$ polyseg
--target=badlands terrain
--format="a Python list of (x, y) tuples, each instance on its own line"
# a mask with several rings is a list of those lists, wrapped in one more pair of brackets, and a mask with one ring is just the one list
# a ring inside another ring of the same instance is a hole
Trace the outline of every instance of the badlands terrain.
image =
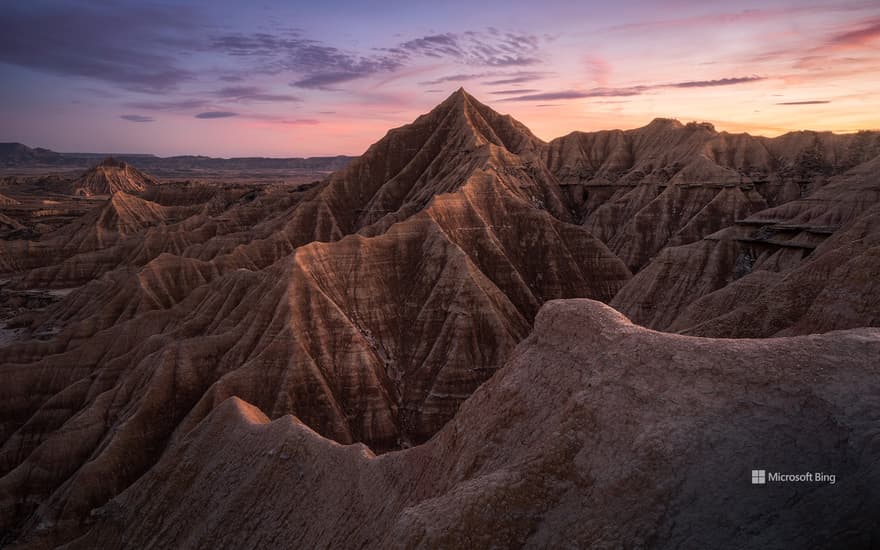
[[(17, 150), (0, 183), (0, 543), (15, 548), (482, 548), (486, 547), (707, 548), (872, 548), (880, 537), (880, 134), (796, 132), (773, 138), (718, 132), (710, 124), (658, 119), (636, 130), (575, 133), (547, 142), (460, 90), (413, 123), (390, 131), (356, 160), (340, 158), (302, 166), (317, 178), (252, 179), (245, 163), (225, 167), (240, 177), (177, 178), (175, 173), (154, 174), (136, 158), (105, 159), (79, 171), (37, 175), (32, 165), (46, 150)], [(750, 485), (755, 470), (835, 473), (837, 482)]]

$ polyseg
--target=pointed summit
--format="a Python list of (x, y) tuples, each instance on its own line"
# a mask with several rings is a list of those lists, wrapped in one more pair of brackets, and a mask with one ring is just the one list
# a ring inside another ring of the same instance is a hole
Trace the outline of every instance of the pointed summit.
[(417, 124), (423, 117), (429, 117), (444, 116), (455, 110), (460, 115), (465, 114), (466, 110), (474, 103), (479, 104), (474, 97), (467, 93), (462, 86), (449, 95), (448, 97), (434, 107), (430, 112), (414, 121), (413, 124)]
[(106, 158), (99, 163), (98, 163), (96, 167), (126, 168), (128, 165), (124, 161), (118, 160), (111, 156)]
[(642, 128), (645, 130), (660, 130), (679, 129), (685, 126), (678, 120), (674, 118), (656, 117), (647, 125)]
[(467, 92), (463, 87), (460, 87), (452, 93), (448, 98), (441, 103), (441, 105), (449, 103), (456, 105), (464, 105), (471, 101), (476, 101), (474, 97)]
[(543, 144), (527, 127), (510, 116), (501, 114), (477, 100), (461, 86), (430, 112), (416, 120), (412, 125), (417, 125), (424, 120), (437, 125), (454, 127), (463, 134), (473, 139), (473, 145), (478, 146), (490, 143), (505, 148), (512, 153), (519, 154), (540, 148)]
[(90, 196), (95, 195), (111, 195), (119, 190), (129, 193), (139, 193), (144, 191), (148, 186), (156, 183), (153, 178), (122, 161), (108, 157), (82, 175), (73, 183), (71, 192), (76, 195)]
[(395, 178), (409, 182), (423, 176), (423, 171), (428, 165), (452, 167), (465, 164), (465, 155), (470, 157), (477, 151), (488, 145), (505, 149), (511, 153), (519, 155), (541, 151), (545, 144), (530, 132), (525, 126), (508, 115), (502, 115), (477, 100), (463, 88), (459, 88), (429, 112), (420, 116), (412, 123), (391, 130), (380, 140), (371, 146), (365, 154), (336, 176), (356, 178), (362, 189), (368, 184), (379, 186)]
[[(346, 232), (354, 232), (381, 219), (391, 212), (414, 212), (424, 207), (434, 196), (455, 191), (468, 181), (474, 173), (491, 165), (503, 172), (531, 162), (539, 163), (545, 144), (520, 123), (508, 115), (502, 115), (477, 100), (460, 87), (429, 112), (420, 116), (410, 124), (393, 129), (343, 170), (331, 176), (331, 191), (326, 192), (338, 213), (334, 221)], [(344, 212), (358, 212), (357, 219), (347, 219)], [(547, 204), (557, 205), (559, 199), (547, 199)]]
[(157, 225), (167, 220), (169, 216), (166, 208), (156, 203), (142, 199), (136, 196), (121, 190), (113, 193), (111, 197), (102, 210), (96, 225), (106, 231), (114, 231), (122, 235), (129, 235), (137, 233), (151, 226)]

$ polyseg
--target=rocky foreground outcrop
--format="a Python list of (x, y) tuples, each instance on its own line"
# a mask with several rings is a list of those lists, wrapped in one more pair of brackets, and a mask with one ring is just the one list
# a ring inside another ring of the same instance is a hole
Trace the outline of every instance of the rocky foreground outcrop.
[[(363, 445), (343, 446), (323, 438), (291, 415), (271, 421), (260, 409), (231, 396), (169, 446), (159, 463), (136, 483), (91, 514), (89, 532), (67, 548), (191, 548), (214, 547), (259, 548), (437, 548), (513, 547), (646, 548), (869, 548), (879, 535), (876, 512), (880, 503), (880, 448), (876, 431), (880, 414), (880, 329), (860, 329), (815, 336), (764, 340), (713, 340), (658, 333), (633, 325), (617, 312), (595, 301), (554, 301), (543, 306), (531, 335), (519, 346), (506, 367), (480, 388), (433, 440), (421, 446), (376, 457)], [(834, 475), (836, 481), (751, 484), (751, 469), (788, 473), (817, 472)], [(58, 528), (51, 516), (40, 518), (46, 528)]]

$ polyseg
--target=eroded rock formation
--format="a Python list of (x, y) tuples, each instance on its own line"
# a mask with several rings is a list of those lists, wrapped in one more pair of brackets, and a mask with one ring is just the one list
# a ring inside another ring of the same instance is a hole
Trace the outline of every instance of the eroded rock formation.
[[(710, 341), (641, 330), (597, 302), (546, 302), (585, 297), (614, 305), (641, 325), (692, 334), (728, 337), (802, 334), (878, 324), (878, 136), (872, 132), (846, 136), (801, 132), (772, 139), (716, 132), (710, 125), (658, 120), (639, 130), (576, 133), (545, 144), (510, 116), (501, 116), (460, 89), (429, 113), (387, 135), (341, 171), (309, 186), (151, 182), (112, 162), (82, 182), (94, 196), (83, 214), (34, 238), (18, 232), (0, 248), (0, 273), (8, 296), (52, 298), (9, 320), (0, 353), (0, 541), (36, 548), (61, 544), (173, 545), (310, 546), (479, 546), (496, 535), (503, 545), (604, 542), (676, 546), (694, 531), (700, 546), (743, 542), (737, 517), (750, 511), (738, 490), (721, 503), (705, 502), (695, 491), (721, 456), (735, 456), (724, 478), (733, 483), (758, 456), (739, 449), (771, 449), (768, 459), (783, 461), (786, 450), (772, 442), (772, 426), (793, 432), (793, 410), (805, 411), (816, 433), (852, 432), (854, 447), (833, 447), (841, 475), (863, 475), (855, 449), (870, 438), (865, 424), (878, 410), (870, 394), (854, 395), (865, 415), (840, 410), (859, 378), (876, 385), (876, 330), (766, 342)], [(842, 519), (812, 541), (841, 535), (858, 544), (859, 506), (873, 506), (877, 495), (849, 486), (832, 505)], [(692, 529), (716, 510), (732, 510), (733, 519), (711, 531)], [(806, 498), (792, 514), (819, 514), (824, 505)], [(798, 443), (803, 460), (826, 450), (812, 440)], [(517, 352), (540, 309), (543, 321)], [(249, 481), (270, 495), (259, 503)], [(51, 188), (75, 192), (62, 177)], [(254, 513), (231, 519), (238, 505)], [(216, 496), (235, 486), (229, 502)], [(344, 516), (347, 529), (330, 529)], [(653, 482), (645, 472), (668, 476)], [(757, 432), (743, 432), (757, 418)]]
[(614, 298), (612, 304), (637, 322), (654, 328), (714, 337), (765, 337), (775, 335), (805, 334), (852, 327), (880, 325), (880, 283), (874, 274), (880, 273), (878, 260), (880, 191), (880, 156), (831, 179), (825, 185), (806, 196), (737, 220), (735, 224), (692, 244), (666, 248)]
[[(277, 201), (279, 189), (235, 205), (212, 207), (170, 224), (169, 206), (119, 193), (83, 227), (90, 230), (81, 242), (99, 242), (95, 228), (112, 228), (117, 238), (51, 266), (22, 271), (18, 284), (27, 287), (77, 280), (68, 273), (95, 278), (53, 307), (20, 321), (36, 334), (57, 333), (52, 339), (25, 341), (5, 348), (3, 370), (17, 382), (0, 390), (2, 394), (2, 520), (8, 528), (35, 512), (74, 523), (150, 469), (168, 443), (234, 394), (276, 417), (294, 413), (322, 434), (344, 443), (363, 441), (379, 451), (422, 442), (444, 425), (468, 396), (503, 364), (545, 300), (583, 296), (609, 301), (631, 275), (622, 262), (584, 228), (573, 225), (554, 177), (538, 165), (542, 143), (509, 117), (501, 117), (461, 91), (410, 126), (393, 130), (358, 160), (322, 184), (286, 201)], [(286, 207), (273, 216), (265, 202)], [(236, 231), (203, 230), (231, 224)], [(127, 466), (119, 469), (120, 451), (127, 455)], [(44, 502), (39, 513), (31, 503)]]
[(861, 166), (880, 155), (880, 134), (872, 132), (845, 135), (811, 132), (797, 132), (770, 139), (716, 131), (711, 125), (691, 123), (684, 125), (675, 120), (658, 119), (645, 127), (629, 131), (577, 132), (550, 142), (545, 153), (546, 165), (556, 176), (582, 222), (635, 271), (642, 269), (662, 248), (693, 243), (759, 211), (803, 197), (825, 184), (828, 177)]
[[(92, 528), (70, 548), (190, 547), (293, 548), (311, 547), (425, 548), (524, 547), (631, 547), (776, 548), (841, 546), (866, 549), (879, 534), (873, 512), (880, 503), (875, 426), (880, 419), (880, 329), (859, 329), (826, 335), (768, 340), (710, 340), (658, 333), (632, 325), (620, 314), (596, 301), (573, 300), (548, 302), (539, 313), (534, 330), (502, 371), (481, 387), (434, 439), (422, 446), (377, 457), (362, 445), (342, 446), (323, 438), (293, 416), (271, 420), (257, 408), (233, 396), (222, 402), (199, 424), (173, 442), (158, 464), (135, 484), (95, 511)], [(751, 469), (834, 474), (835, 482), (751, 485)]]
[(147, 187), (156, 183), (153, 179), (126, 163), (112, 158), (107, 158), (86, 172), (72, 184), (71, 190), (72, 194), (89, 196), (94, 195), (111, 195), (117, 192), (138, 193), (145, 191)]

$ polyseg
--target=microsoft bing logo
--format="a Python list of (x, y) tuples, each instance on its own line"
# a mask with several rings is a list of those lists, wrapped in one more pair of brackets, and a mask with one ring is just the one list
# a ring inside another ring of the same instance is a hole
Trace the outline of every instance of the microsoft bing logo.
[(835, 485), (837, 480), (837, 475), (822, 472), (784, 473), (773, 471), (768, 473), (766, 470), (751, 470), (751, 484), (756, 485), (765, 485), (769, 483), (792, 482), (796, 482), (827, 483), (831, 485)]

